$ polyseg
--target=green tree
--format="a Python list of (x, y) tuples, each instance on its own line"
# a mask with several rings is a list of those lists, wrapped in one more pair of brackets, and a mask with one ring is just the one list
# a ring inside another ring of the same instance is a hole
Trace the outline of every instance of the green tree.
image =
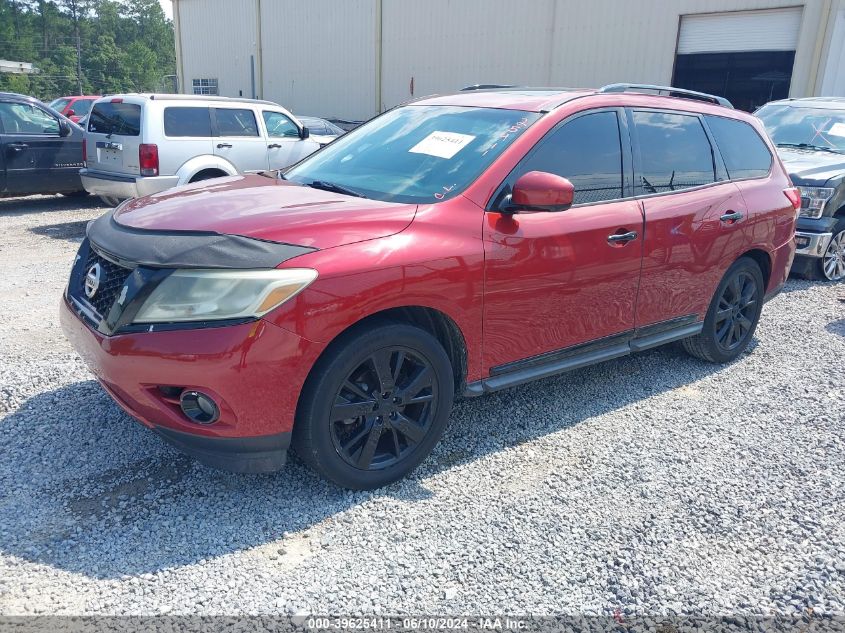
[(0, 0), (0, 58), (33, 63), (41, 72), (35, 75), (20, 75), (0, 73), (0, 89), (31, 94), (45, 100), (78, 93), (95, 94), (136, 91), (149, 92), (162, 90), (164, 76), (175, 74), (175, 58), (173, 25), (165, 16), (157, 0)]

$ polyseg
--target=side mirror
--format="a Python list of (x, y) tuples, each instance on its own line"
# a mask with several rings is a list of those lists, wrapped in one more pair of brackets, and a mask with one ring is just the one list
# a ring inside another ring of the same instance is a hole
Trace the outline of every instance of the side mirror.
[(517, 213), (521, 211), (536, 211), (553, 212), (566, 210), (573, 204), (574, 194), (574, 185), (566, 178), (546, 172), (534, 171), (524, 174), (518, 178), (513, 187), (510, 202), (505, 208), (504, 213)]
[(73, 109), (69, 109), (65, 115), (65, 116), (69, 118), (76, 115), (75, 111)]
[(307, 127), (303, 126), (303, 127), (300, 134), (300, 138), (303, 140), (308, 139), (310, 136), (310, 131)]
[(59, 122), (59, 137), (66, 137), (70, 135), (72, 131), (71, 127), (67, 120), (59, 119), (58, 124)]

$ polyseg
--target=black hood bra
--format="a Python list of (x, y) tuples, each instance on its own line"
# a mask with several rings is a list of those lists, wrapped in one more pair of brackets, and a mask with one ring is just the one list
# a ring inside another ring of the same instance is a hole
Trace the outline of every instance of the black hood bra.
[(257, 268), (274, 268), (284, 261), (317, 250), (316, 248), (263, 240), (237, 235), (198, 231), (156, 230), (137, 229), (121, 225), (114, 218), (115, 209), (88, 223), (87, 237), (96, 249), (118, 260), (138, 265), (159, 268), (219, 268), (234, 269)]

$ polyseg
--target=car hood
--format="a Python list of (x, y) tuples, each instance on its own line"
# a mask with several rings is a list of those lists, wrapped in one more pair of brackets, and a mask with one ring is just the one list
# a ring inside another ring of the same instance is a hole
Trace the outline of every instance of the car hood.
[(247, 175), (222, 178), (180, 187), (130, 201), (118, 209), (114, 215), (115, 222), (128, 228), (155, 231), (209, 232), (322, 249), (389, 236), (401, 231), (411, 223), (416, 211), (416, 205), (383, 202), (333, 193), (258, 175)]
[(795, 184), (807, 184), (814, 183), (820, 186), (830, 179), (845, 175), (845, 155), (799, 148), (778, 148), (778, 153), (790, 176)]

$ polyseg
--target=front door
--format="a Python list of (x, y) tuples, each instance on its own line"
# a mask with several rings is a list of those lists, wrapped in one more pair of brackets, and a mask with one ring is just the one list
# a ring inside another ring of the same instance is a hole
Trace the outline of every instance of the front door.
[(288, 117), (282, 113), (273, 111), (263, 111), (263, 117), (267, 134), (268, 162), (270, 169), (282, 169), (297, 162), (318, 148), (317, 142), (302, 139), (299, 127)]
[[(492, 202), (485, 219), (484, 240), (486, 265), (483, 332), (485, 368), (489, 369), (633, 330), (642, 255), (643, 218), (640, 203), (631, 198), (630, 184), (625, 177), (631, 160), (621, 111), (612, 109), (581, 113), (562, 122), (535, 147), (505, 181)], [(564, 212), (508, 214), (495, 211), (518, 177), (530, 171), (544, 171), (567, 177), (575, 186), (574, 206)], [(614, 237), (630, 233), (630, 239), (620, 240)]]
[(3, 132), (3, 157), (6, 167), (6, 184), (9, 192), (19, 194), (62, 191), (81, 189), (78, 173), (81, 163), (81, 133), (74, 134), (70, 137), (61, 137), (59, 122), (53, 115), (32, 104), (3, 102), (0, 106), (0, 120)]
[(258, 172), (268, 169), (266, 143), (259, 130), (258, 124), (253, 110), (245, 108), (212, 108), (215, 138), (213, 140), (214, 154), (225, 159), (235, 166), (239, 173)]

